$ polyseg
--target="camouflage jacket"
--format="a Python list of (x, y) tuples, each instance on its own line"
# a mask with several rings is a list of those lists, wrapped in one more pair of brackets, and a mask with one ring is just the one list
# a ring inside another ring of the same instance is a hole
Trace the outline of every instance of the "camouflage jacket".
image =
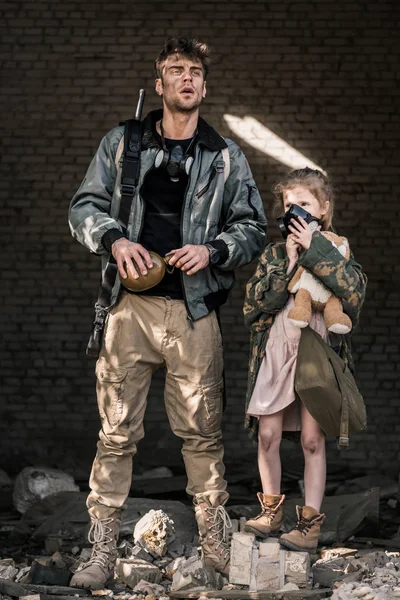
[[(248, 383), (246, 397), (246, 411), (252, 394), (262, 360), (265, 354), (265, 349), (270, 329), (277, 313), (284, 308), (289, 298), (288, 283), (296, 271), (297, 266), (288, 276), (287, 272), (288, 262), (285, 243), (268, 244), (259, 260), (255, 273), (246, 286), (246, 297), (244, 305), (244, 313), (245, 325), (251, 330)], [(352, 255), (348, 261), (339, 252), (319, 231), (313, 233), (310, 248), (301, 254), (297, 263), (311, 272), (342, 301), (344, 312), (349, 315), (354, 329), (358, 323), (360, 311), (365, 297), (367, 279), (360, 264), (356, 262)], [(351, 370), (354, 371), (350, 339), (351, 333), (345, 335), (329, 334), (329, 343), (348, 364)], [(257, 438), (258, 420), (246, 414), (245, 424), (251, 431), (251, 436)]]

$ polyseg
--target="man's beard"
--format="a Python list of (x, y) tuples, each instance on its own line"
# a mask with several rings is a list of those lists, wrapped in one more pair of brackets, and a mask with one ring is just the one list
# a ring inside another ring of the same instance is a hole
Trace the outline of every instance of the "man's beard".
[(170, 100), (164, 97), (164, 102), (165, 104), (171, 112), (180, 112), (191, 113), (197, 111), (202, 101), (202, 98), (198, 98), (196, 102), (189, 104), (185, 103), (179, 98), (173, 98)]

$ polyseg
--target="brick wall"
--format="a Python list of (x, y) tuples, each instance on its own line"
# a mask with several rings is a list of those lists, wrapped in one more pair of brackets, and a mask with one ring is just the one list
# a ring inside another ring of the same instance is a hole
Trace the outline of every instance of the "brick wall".
[[(67, 222), (67, 207), (103, 134), (120, 120), (132, 116), (139, 87), (147, 87), (146, 111), (159, 106), (153, 87), (152, 62), (167, 36), (176, 32), (195, 35), (208, 41), (214, 49), (214, 60), (202, 113), (221, 133), (237, 140), (246, 152), (271, 221), (270, 239), (278, 237), (271, 212), (271, 186), (288, 168), (233, 136), (222, 115), (252, 116), (329, 172), (340, 191), (336, 216), (336, 229), (350, 238), (354, 252), (369, 274), (368, 298), (354, 342), (359, 381), (368, 405), (370, 425), (368, 433), (354, 437), (350, 453), (340, 456), (333, 441), (329, 445), (329, 463), (350, 461), (354, 467), (395, 469), (400, 448), (399, 387), (398, 363), (400, 326), (398, 205), (399, 91), (395, 84), (398, 76), (398, 4), (390, 1), (311, 2), (287, 1), (173, 2), (150, 1), (89, 2), (36, 0), (22, 2), (0, 1), (2, 29), (2, 152), (0, 228), (2, 250), (2, 400), (0, 410), (0, 466), (13, 473), (26, 464), (42, 463), (71, 470), (85, 478), (93, 456), (99, 426), (94, 389), (93, 362), (84, 355), (99, 278), (99, 260), (70, 238)], [(242, 428), (248, 345), (241, 312), (245, 284), (254, 269), (254, 264), (238, 271), (238, 284), (223, 312), (228, 404), (224, 425), (227, 457), (231, 463), (246, 453), (256, 453)], [(142, 457), (148, 448), (158, 448), (166, 463), (177, 464), (179, 443), (168, 430), (162, 399), (162, 376), (157, 376), (151, 391)]]

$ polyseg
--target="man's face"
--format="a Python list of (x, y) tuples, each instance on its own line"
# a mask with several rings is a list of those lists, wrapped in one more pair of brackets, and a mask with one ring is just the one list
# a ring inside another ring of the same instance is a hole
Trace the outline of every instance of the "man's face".
[(162, 66), (162, 78), (156, 79), (156, 92), (163, 97), (163, 101), (170, 110), (186, 111), (191, 112), (198, 108), (206, 94), (206, 84), (203, 73), (201, 62), (176, 54), (168, 57)]

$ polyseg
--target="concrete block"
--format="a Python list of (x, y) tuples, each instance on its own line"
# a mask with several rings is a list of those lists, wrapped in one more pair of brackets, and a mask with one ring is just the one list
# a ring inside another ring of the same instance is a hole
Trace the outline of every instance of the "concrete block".
[(192, 557), (179, 565), (177, 571), (173, 574), (171, 591), (176, 591), (197, 588), (205, 589), (216, 588), (217, 583), (216, 574), (213, 568), (205, 568), (203, 562), (196, 557)]
[(260, 541), (259, 548), (259, 557), (273, 561), (279, 561), (280, 559), (281, 547), (277, 539), (269, 538), (261, 543)]
[(310, 563), (310, 557), (309, 553), (303, 552), (298, 552), (284, 551), (285, 571), (285, 581), (296, 584), (300, 588), (306, 588), (310, 586), (312, 581), (312, 577)]
[(256, 591), (275, 590), (279, 590), (284, 584), (284, 575), (280, 561), (271, 561), (267, 559), (259, 559), (255, 569), (256, 585)]
[(231, 550), (231, 556), (229, 580), (230, 583), (242, 585), (250, 585), (252, 554), (253, 548), (255, 544), (255, 534), (239, 533), (234, 533), (232, 537)]
[(138, 583), (142, 580), (152, 583), (160, 583), (162, 578), (161, 571), (154, 565), (144, 560), (135, 558), (133, 559), (117, 559), (115, 567), (115, 577), (118, 583), (124, 583), (133, 589)]

